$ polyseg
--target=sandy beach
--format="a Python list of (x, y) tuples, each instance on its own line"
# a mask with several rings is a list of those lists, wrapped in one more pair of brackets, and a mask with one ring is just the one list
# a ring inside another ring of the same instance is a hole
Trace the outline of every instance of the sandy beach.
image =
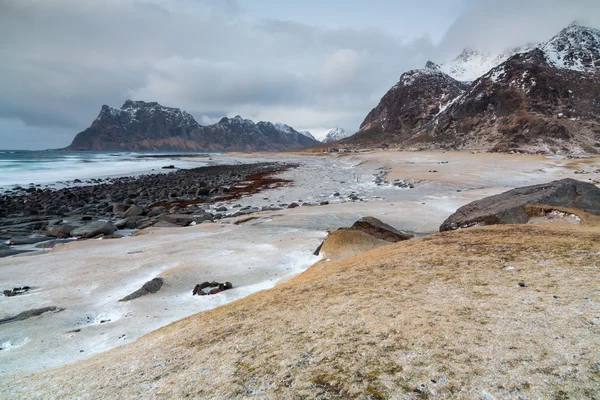
[[(312, 254), (328, 231), (350, 225), (363, 216), (374, 216), (398, 229), (411, 231), (419, 236), (436, 232), (440, 224), (459, 207), (472, 201), (520, 186), (542, 183), (567, 177), (593, 182), (600, 181), (600, 157), (586, 157), (571, 159), (555, 156), (429, 152), (412, 153), (406, 152), (379, 151), (357, 154), (304, 155), (298, 154), (221, 155), (218, 163), (269, 161), (284, 161), (298, 163), (300, 167), (283, 172), (280, 177), (294, 181), (291, 186), (268, 190), (235, 200), (225, 206), (258, 207), (270, 204), (307, 203), (297, 208), (263, 212), (184, 228), (148, 228), (139, 235), (116, 240), (91, 240), (58, 246), (46, 254), (23, 255), (0, 259), (0, 286), (4, 289), (27, 285), (33, 287), (27, 294), (13, 297), (0, 297), (0, 319), (29, 310), (44, 307), (58, 307), (54, 311), (24, 320), (0, 325), (0, 382), (6, 383), (15, 377), (65, 365), (131, 342), (150, 332), (182, 318), (222, 305), (274, 286), (302, 272), (320, 259)], [(191, 293), (195, 284), (212, 280), (233, 282), (234, 289), (213, 296), (195, 297)], [(155, 277), (162, 277), (165, 283), (159, 292), (127, 302), (117, 301)], [(396, 180), (411, 182), (413, 189), (395, 186)]]

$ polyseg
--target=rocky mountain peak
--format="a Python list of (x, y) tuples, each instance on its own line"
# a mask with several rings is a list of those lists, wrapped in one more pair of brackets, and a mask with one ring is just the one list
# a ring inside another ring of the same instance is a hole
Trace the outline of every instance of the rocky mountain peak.
[(479, 50), (467, 47), (463, 50), (461, 54), (451, 61), (440, 64), (440, 70), (455, 79), (464, 82), (470, 82), (474, 81), (495, 67), (506, 61), (511, 57), (517, 54), (527, 52), (536, 47), (534, 44), (527, 44), (522, 46), (510, 48), (498, 53), (494, 53), (487, 51)]
[(438, 71), (440, 70), (440, 66), (431, 61), (427, 61), (424, 68), (427, 69), (431, 70)]
[(573, 24), (564, 29), (551, 39), (540, 46), (545, 53), (549, 63), (556, 68), (587, 72), (595, 72), (600, 69), (600, 30), (575, 24)]
[(328, 131), (326, 135), (322, 141), (323, 143), (327, 143), (337, 141), (352, 136), (352, 134), (347, 133), (344, 129), (336, 126), (335, 127)]
[(498, 55), (467, 48), (454, 60), (435, 69), (429, 62), (424, 69), (409, 71), (402, 75), (399, 82), (387, 92), (376, 107), (368, 114), (356, 135), (345, 141), (345, 145), (359, 143), (363, 146), (395, 145), (407, 149), (481, 149), (497, 151), (560, 152), (600, 153), (600, 103), (597, 98), (600, 91), (600, 30), (573, 24), (563, 30), (544, 44), (537, 46), (527, 45), (510, 49)]
[(177, 108), (165, 107), (156, 102), (151, 102), (127, 100), (120, 109), (103, 105), (99, 115), (89, 128), (78, 134), (67, 149), (80, 150), (130, 150), (193, 151), (279, 151), (315, 145), (318, 141), (299, 133), (288, 125), (265, 122), (255, 123), (238, 115), (232, 118), (223, 117), (218, 123), (204, 127), (198, 124), (190, 114)]
[(219, 124), (226, 125), (250, 126), (254, 125), (254, 122), (248, 119), (243, 119), (240, 115), (236, 115), (236, 116), (232, 118), (224, 117), (219, 121)]

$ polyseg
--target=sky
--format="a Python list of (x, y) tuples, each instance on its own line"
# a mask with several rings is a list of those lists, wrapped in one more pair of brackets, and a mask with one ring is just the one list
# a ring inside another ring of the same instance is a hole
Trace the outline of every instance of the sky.
[(213, 124), (222, 117), (239, 115), (257, 122), (261, 120), (286, 123), (299, 130), (308, 130), (319, 136), (336, 125), (354, 133), (368, 113), (405, 70), (423, 67), (427, 60), (441, 62), (455, 58), (465, 46), (494, 52), (526, 43), (546, 41), (573, 21), (600, 29), (600, 0), (303, 0), (0, 0), (0, 149), (40, 149), (64, 147), (96, 118), (103, 104), (119, 108), (127, 99), (152, 101), (189, 111), (201, 125)]

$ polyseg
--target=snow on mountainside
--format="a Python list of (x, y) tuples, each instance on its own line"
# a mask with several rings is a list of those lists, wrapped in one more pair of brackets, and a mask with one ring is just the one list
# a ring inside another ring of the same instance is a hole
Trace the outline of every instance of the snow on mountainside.
[(298, 132), (307, 137), (314, 140), (317, 140), (311, 132), (306, 130), (301, 130), (303, 131), (298, 131)]
[[(363, 147), (379, 146), (409, 149), (481, 150), (500, 151), (600, 153), (600, 103), (597, 98), (600, 91), (600, 30), (571, 24), (548, 41), (523, 52), (528, 46), (510, 50), (499, 56), (491, 57), (480, 52), (466, 51), (457, 58), (453, 70), (448, 70), (449, 64), (440, 67), (429, 61), (423, 69), (405, 72), (400, 79), (382, 98), (378, 105), (368, 114), (355, 135), (343, 141), (344, 145)], [(506, 56), (510, 56), (498, 65), (492, 65)], [(470, 82), (465, 79), (476, 79)], [(443, 72), (444, 67), (449, 74)]]
[(348, 133), (342, 128), (340, 128), (336, 126), (328, 132), (327, 133), (322, 141), (323, 143), (327, 143), (337, 141), (351, 136), (353, 135)]
[(600, 30), (576, 25), (571, 25), (563, 30), (558, 34), (547, 42), (540, 45), (545, 54), (549, 64), (556, 68), (563, 69), (568, 69), (583, 72), (597, 72), (600, 68)]
[(583, 26), (572, 24), (548, 41), (538, 44), (530, 44), (508, 49), (498, 54), (467, 48), (455, 59), (439, 65), (441, 71), (459, 81), (472, 82), (517, 54), (529, 52), (535, 48), (539, 48), (544, 51), (549, 64), (556, 68), (563, 69), (569, 69), (582, 72), (594, 72), (600, 69), (600, 30)]
[(494, 54), (490, 52), (471, 49), (467, 48), (455, 59), (451, 61), (443, 63), (439, 65), (441, 71), (459, 81), (468, 82), (476, 80), (493, 68), (504, 62), (514, 55), (529, 51), (536, 47), (535, 44), (527, 44), (522, 46), (508, 49), (498, 54)]

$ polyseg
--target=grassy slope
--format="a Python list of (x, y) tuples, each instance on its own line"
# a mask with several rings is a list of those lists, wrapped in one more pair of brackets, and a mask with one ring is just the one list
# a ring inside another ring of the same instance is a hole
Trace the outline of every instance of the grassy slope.
[(600, 398), (600, 230), (597, 220), (583, 225), (532, 225), (483, 227), (444, 233), (383, 247), (337, 262), (319, 263), (298, 277), (275, 288), (177, 322), (149, 334), (131, 344), (56, 371), (12, 381), (1, 398), (87, 397), (92, 398), (407, 398), (484, 398), (489, 394), (503, 398)]

